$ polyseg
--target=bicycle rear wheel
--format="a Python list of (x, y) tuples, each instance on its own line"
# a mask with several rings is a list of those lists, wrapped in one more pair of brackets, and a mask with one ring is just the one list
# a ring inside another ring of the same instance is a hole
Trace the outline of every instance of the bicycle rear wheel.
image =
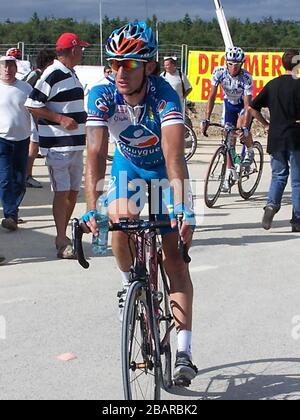
[(204, 196), (205, 202), (207, 207), (212, 208), (217, 201), (220, 195), (223, 183), (225, 178), (227, 162), (227, 156), (222, 145), (216, 151), (210, 163), (205, 181), (204, 192)]
[(256, 140), (253, 147), (254, 153), (254, 160), (250, 166), (242, 166), (240, 178), (238, 184), (239, 194), (243, 199), (248, 200), (255, 192), (258, 186), (262, 176), (263, 167), (264, 163), (264, 155), (262, 145)]
[(122, 370), (124, 394), (126, 400), (159, 400), (161, 391), (161, 377), (160, 364), (158, 359), (159, 351), (157, 347), (153, 332), (152, 321), (153, 311), (150, 306), (148, 294), (145, 283), (138, 281), (133, 283), (129, 289), (124, 310), (124, 315), (122, 327)]
[(186, 162), (190, 160), (195, 153), (197, 148), (197, 137), (194, 131), (190, 125), (186, 123), (185, 126), (185, 158)]

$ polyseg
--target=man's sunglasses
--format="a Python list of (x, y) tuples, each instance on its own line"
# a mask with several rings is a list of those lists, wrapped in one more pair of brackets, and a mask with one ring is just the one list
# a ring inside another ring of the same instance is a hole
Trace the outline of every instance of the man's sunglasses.
[(132, 71), (138, 69), (142, 67), (144, 63), (143, 61), (140, 61), (128, 59), (129, 60), (113, 60), (109, 63), (111, 63), (111, 67), (113, 71), (117, 72), (121, 66), (125, 71)]
[(243, 63), (235, 62), (227, 62), (227, 65), (232, 66), (241, 66), (242, 64)]

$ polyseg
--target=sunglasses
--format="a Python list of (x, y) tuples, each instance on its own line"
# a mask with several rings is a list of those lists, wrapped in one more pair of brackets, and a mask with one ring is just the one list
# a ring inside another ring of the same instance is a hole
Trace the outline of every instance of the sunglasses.
[(241, 66), (242, 64), (243, 63), (233, 62), (227, 62), (227, 65), (232, 66)]
[(112, 70), (116, 72), (118, 71), (121, 66), (125, 71), (129, 72), (140, 68), (142, 67), (144, 62), (142, 61), (133, 60), (129, 59), (130, 60), (112, 60), (111, 63)]

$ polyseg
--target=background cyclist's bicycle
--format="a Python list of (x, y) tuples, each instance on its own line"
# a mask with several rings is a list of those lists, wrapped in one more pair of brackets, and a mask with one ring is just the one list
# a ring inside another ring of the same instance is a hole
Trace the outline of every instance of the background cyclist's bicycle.
[(264, 157), (262, 145), (257, 141), (254, 142), (253, 148), (254, 154), (252, 162), (245, 164), (244, 160), (246, 153), (246, 147), (243, 143), (239, 153), (237, 153), (238, 144), (235, 148), (232, 143), (234, 137), (243, 130), (228, 126), (225, 127), (220, 124), (215, 123), (211, 123), (210, 126), (219, 127), (222, 131), (222, 140), (221, 144), (215, 152), (211, 160), (207, 173), (205, 181), (204, 195), (206, 206), (210, 208), (215, 205), (222, 192), (231, 193), (232, 187), (237, 183), (239, 194), (243, 199), (248, 200), (255, 192), (261, 179), (264, 162)]

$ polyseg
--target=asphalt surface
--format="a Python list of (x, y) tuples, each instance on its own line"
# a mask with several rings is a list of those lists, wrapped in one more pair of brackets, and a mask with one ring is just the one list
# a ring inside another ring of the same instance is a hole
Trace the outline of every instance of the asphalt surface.
[[(169, 393), (163, 393), (164, 399), (214, 399), (218, 400), (277, 399), (300, 399), (300, 356), (299, 257), (300, 235), (292, 233), (289, 223), (291, 214), (290, 186), (286, 191), (281, 212), (276, 216), (273, 229), (267, 232), (261, 228), (262, 212), (270, 180), (269, 158), (266, 156), (263, 178), (255, 197), (247, 202), (240, 198), (236, 189), (219, 201), (214, 209), (205, 209), (204, 217), (200, 217), (191, 252), (192, 259), (191, 270), (195, 289), (193, 350), (194, 360), (200, 371), (189, 389), (174, 389)], [(26, 221), (14, 234), (0, 229), (0, 254), (6, 254), (9, 263), (0, 267), (0, 399), (65, 399), (110, 400), (123, 398), (120, 357), (120, 325), (118, 319), (116, 293), (120, 286), (120, 278), (110, 250), (107, 257), (89, 259), (92, 267), (86, 272), (74, 261), (57, 260), (54, 246), (55, 232), (51, 208), (52, 195), (44, 162), (38, 158), (34, 171), (35, 177), (43, 183), (43, 190), (28, 190), (19, 215)], [(201, 187), (210, 156), (217, 145), (216, 140), (201, 142), (197, 153), (189, 166), (192, 179), (200, 179), (197, 206), (202, 209)], [(83, 191), (74, 214), (79, 217), (85, 210)], [(69, 352), (77, 358), (66, 363), (56, 357)], [(86, 255), (91, 256), (90, 238), (85, 237)]]

